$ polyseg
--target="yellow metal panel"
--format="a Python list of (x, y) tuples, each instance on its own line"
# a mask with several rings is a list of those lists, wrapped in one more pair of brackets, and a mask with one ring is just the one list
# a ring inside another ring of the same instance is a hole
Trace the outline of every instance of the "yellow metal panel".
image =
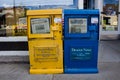
[(33, 40), (29, 41), (29, 45), (30, 59), (30, 73), (34, 73), (32, 74), (37, 73), (35, 74), (40, 73), (63, 73), (63, 50), (62, 45), (63, 47), (62, 40), (48, 40), (44, 39), (40, 40), (36, 39), (38, 40)]
[(47, 9), (45, 10), (28, 10), (27, 12), (27, 16), (31, 15), (34, 16), (38, 15), (42, 15), (55, 14), (62, 14), (62, 9)]

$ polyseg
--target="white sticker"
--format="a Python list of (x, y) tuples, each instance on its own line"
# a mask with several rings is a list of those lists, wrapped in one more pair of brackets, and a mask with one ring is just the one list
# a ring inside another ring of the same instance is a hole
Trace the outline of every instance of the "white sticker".
[(91, 23), (93, 24), (97, 24), (98, 22), (98, 18), (94, 17), (92, 18), (91, 19)]
[(57, 23), (61, 23), (62, 21), (62, 19), (60, 18), (54, 18), (54, 22)]

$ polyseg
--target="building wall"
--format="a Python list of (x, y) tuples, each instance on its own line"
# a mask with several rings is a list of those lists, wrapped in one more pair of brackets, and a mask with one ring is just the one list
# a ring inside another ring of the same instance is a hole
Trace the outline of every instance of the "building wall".
[[(0, 39), (0, 56), (17, 56), (15, 55), (19, 56), (23, 56), (28, 55), (28, 49), (27, 36), (11, 36), (7, 35), (9, 36), (1, 36)], [(30, 8), (30, 6), (28, 6), (28, 8), (33, 9), (37, 9), (41, 8), (39, 9), (53, 8), (60, 7), (65, 9), (66, 8), (70, 8), (68, 9), (73, 8), (75, 9), (80, 8), (80, 10), (83, 6), (82, 4), (81, 6), (81, 0), (79, 0), (79, 4), (78, 5), (78, 0), (73, 0), (73, 4), (71, 5), (57, 5), (59, 6), (54, 5), (50, 5), (35, 7)], [(103, 10), (103, 6), (102, 8), (103, 4), (103, 0), (85, 0), (88, 1), (95, 1), (94, 4), (95, 2), (94, 6), (95, 4), (95, 9), (99, 9), (101, 13)], [(13, 10), (12, 9), (5, 12), (7, 12), (12, 13), (12, 15), (8, 14), (10, 15), (8, 16), (12, 16), (12, 20), (11, 18), (7, 20), (6, 19), (7, 24), (14, 24), (13, 13)], [(21, 8), (15, 10), (18, 12), (16, 12), (17, 16), (21, 15), (19, 13), (25, 10), (23, 9), (19, 9)], [(100, 34), (102, 35), (101, 27), (102, 27), (100, 24)], [(120, 20), (119, 21), (119, 26), (120, 24)], [(11, 22), (11, 23), (8, 22), (12, 21)], [(93, 5), (92, 2), (91, 4)], [(86, 4), (83, 5), (85, 6)], [(22, 14), (24, 14), (23, 12)], [(119, 18), (120, 19), (120, 15)]]
[[(14, 36), (13, 34), (9, 34), (5, 36), (0, 36), (0, 56), (24, 56), (28, 55), (28, 44), (27, 35), (25, 36)], [(78, 8), (78, 0), (73, 0), (73, 3), (69, 5), (67, 4), (68, 5), (63, 4), (65, 5), (51, 5), (53, 4), (49, 5), (35, 6), (34, 6), (30, 7), (32, 6), (27, 6), (26, 9), (41, 9), (56, 8), (71, 9), (71, 8), (76, 9)], [(7, 21), (7, 25), (14, 25), (14, 20), (15, 22), (14, 17), (13, 8), (12, 8), (5, 10), (4, 13), (9, 13), (6, 18), (7, 18), (6, 23)], [(25, 10), (21, 8), (16, 8), (16, 21), (20, 20), (18, 18), (22, 15), (20, 14), (24, 14), (25, 13), (21, 13)], [(15, 30), (10, 31), (11, 30), (6, 30), (4, 31), (9, 31), (11, 32)], [(12, 28), (8, 26), (9, 29), (13, 29)], [(61, 1), (63, 0), (58, 0)], [(57, 0), (53, 0), (55, 1)], [(70, 0), (66, 0), (68, 1)]]

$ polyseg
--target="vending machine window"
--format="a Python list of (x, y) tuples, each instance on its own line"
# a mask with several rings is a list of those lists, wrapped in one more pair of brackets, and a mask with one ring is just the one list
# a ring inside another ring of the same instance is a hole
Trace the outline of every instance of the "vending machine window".
[(48, 33), (46, 34), (50, 33), (50, 19), (48, 18), (32, 18), (31, 21), (31, 33), (34, 34), (39, 34), (40, 33), (45, 34)]
[(85, 18), (70, 18), (69, 21), (69, 33), (87, 33), (87, 19)]

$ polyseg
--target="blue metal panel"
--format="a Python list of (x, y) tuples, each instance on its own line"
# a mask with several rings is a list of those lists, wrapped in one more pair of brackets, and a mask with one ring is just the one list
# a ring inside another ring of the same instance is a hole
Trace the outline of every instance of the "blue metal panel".
[[(97, 67), (98, 51), (99, 35), (99, 11), (97, 10), (64, 10), (64, 72), (67, 73), (97, 73), (98, 71)], [(86, 22), (87, 26), (87, 31), (84, 33), (71, 33), (69, 32), (70, 28), (69, 28), (71, 24), (70, 23), (69, 25), (71, 17), (73, 19), (86, 19), (87, 23)], [(98, 23), (97, 21), (96, 19), (98, 19)]]
[(98, 72), (97, 65), (98, 48), (98, 41), (94, 41), (80, 40), (64, 40), (64, 67), (65, 73), (96, 73)]

